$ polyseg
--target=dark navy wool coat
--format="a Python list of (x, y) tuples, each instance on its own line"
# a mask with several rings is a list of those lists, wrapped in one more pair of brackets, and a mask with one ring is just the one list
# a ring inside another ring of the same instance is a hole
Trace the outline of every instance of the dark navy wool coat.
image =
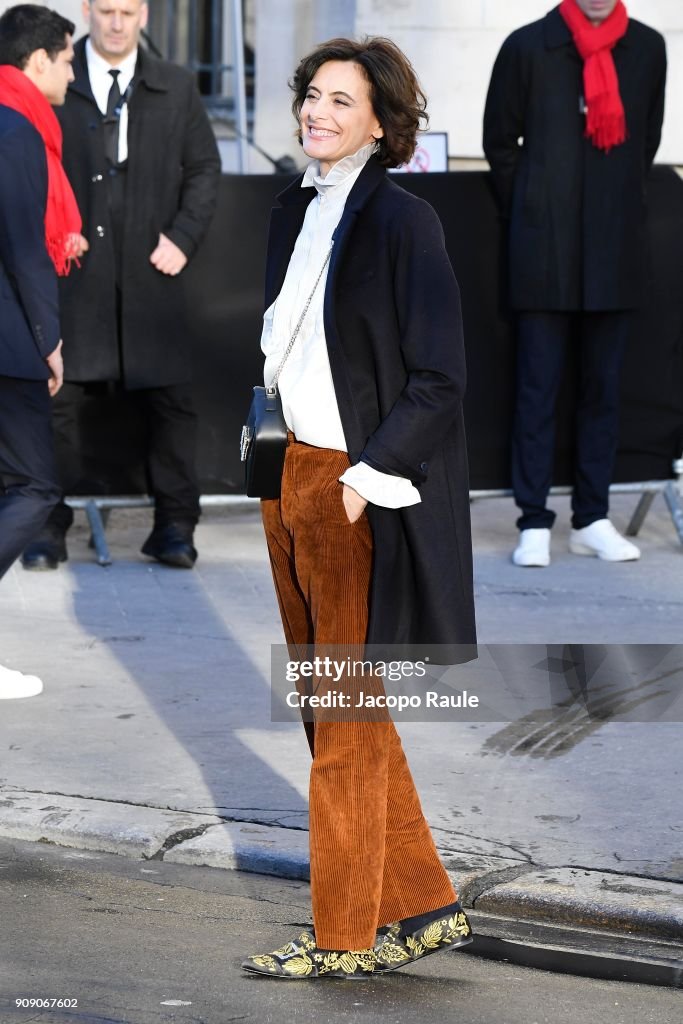
[[(374, 543), (368, 644), (469, 645), (475, 643), (467, 458), (462, 406), (465, 383), (465, 364), (459, 291), (445, 248), (442, 226), (432, 207), (396, 185), (373, 156), (364, 167), (347, 200), (343, 216), (335, 232), (324, 301), (324, 324), (333, 380), (351, 464), (363, 459), (378, 470), (410, 478), (420, 490), (421, 504), (397, 510), (367, 505)], [(266, 308), (274, 301), (281, 289), (291, 254), (315, 188), (302, 189), (300, 177), (279, 196), (280, 207), (273, 209), (267, 259)], [(454, 652), (441, 660), (460, 660)]]
[(512, 309), (552, 311), (611, 311), (637, 308), (643, 302), (647, 281), (646, 210), (646, 176), (659, 144), (663, 117), (666, 68), (665, 43), (660, 33), (630, 18), (626, 34), (612, 50), (626, 117), (627, 141), (606, 153), (584, 137), (585, 116), (582, 112), (583, 62), (557, 7), (544, 18), (513, 32), (503, 44), (494, 66), (485, 109), (484, 146), (505, 218), (509, 220), (509, 294)]
[(47, 380), (49, 372), (45, 359), (57, 346), (60, 337), (57, 276), (45, 244), (45, 214), (48, 182), (47, 163), (44, 143), (38, 132), (24, 116), (0, 104), (0, 376), (32, 380)]

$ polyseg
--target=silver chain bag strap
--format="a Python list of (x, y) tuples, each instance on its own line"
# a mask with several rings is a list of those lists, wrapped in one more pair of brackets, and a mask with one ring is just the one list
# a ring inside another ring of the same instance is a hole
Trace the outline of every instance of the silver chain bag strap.
[(245, 468), (245, 489), (248, 496), (264, 498), (279, 498), (287, 441), (287, 426), (283, 414), (281, 400), (277, 385), (283, 368), (291, 352), (332, 253), (332, 243), (272, 381), (268, 386), (254, 386), (253, 396), (246, 422), (242, 429), (240, 444), (240, 456)]

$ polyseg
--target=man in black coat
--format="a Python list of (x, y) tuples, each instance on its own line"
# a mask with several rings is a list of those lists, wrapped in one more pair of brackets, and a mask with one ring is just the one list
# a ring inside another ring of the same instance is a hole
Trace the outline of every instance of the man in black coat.
[[(60, 289), (65, 350), (65, 384), (63, 400), (55, 411), (58, 454), (63, 467), (63, 488), (68, 492), (79, 484), (79, 409), (99, 394), (123, 391), (146, 419), (148, 430), (146, 466), (149, 490), (155, 500), (154, 528), (142, 551), (170, 565), (191, 568), (196, 558), (192, 535), (199, 516), (199, 492), (194, 465), (196, 422), (190, 387), (190, 356), (180, 273), (196, 251), (210, 223), (216, 201), (221, 166), (216, 143), (191, 72), (155, 58), (138, 46), (148, 9), (142, 0), (93, 0), (85, 5), (91, 33), (75, 45), (74, 78), (60, 117), (64, 133), (64, 163), (79, 203), (89, 250)], [(55, 568), (66, 556), (65, 534), (74, 516), (63, 503), (53, 512), (47, 529), (23, 555), (25, 568)]]
[[(0, 101), (0, 334), (0, 578), (6, 573), (32, 535), (42, 526), (59, 496), (51, 426), (51, 398), (61, 387), (62, 366), (56, 270), (47, 251), (45, 218), (48, 192), (48, 169), (44, 141), (29, 117)], [(71, 73), (73, 24), (50, 10), (22, 5), (8, 10), (0, 20), (0, 97), (5, 95), (7, 69), (13, 72), (21, 87), (21, 71), (26, 77), (27, 107), (63, 103)], [(40, 679), (0, 666), (0, 699), (34, 696), (43, 689)], [(8, 95), (15, 95), (10, 77)], [(40, 92), (45, 99), (36, 103)]]
[[(620, 0), (565, 0), (542, 19), (518, 30), (506, 39), (496, 60), (487, 97), (484, 124), (484, 147), (508, 231), (509, 301), (517, 315), (518, 339), (516, 410), (513, 432), (512, 475), (516, 502), (521, 510), (519, 544), (513, 555), (514, 564), (540, 566), (550, 564), (550, 532), (555, 516), (545, 505), (552, 478), (555, 406), (567, 344), (579, 345), (580, 379), (576, 432), (576, 464), (570, 551), (614, 561), (638, 559), (639, 549), (620, 535), (607, 518), (609, 487), (617, 445), (619, 373), (634, 310), (643, 303), (646, 287), (646, 175), (659, 145), (663, 115), (666, 63), (664, 40), (656, 31), (628, 17)], [(596, 80), (612, 87), (594, 94)]]

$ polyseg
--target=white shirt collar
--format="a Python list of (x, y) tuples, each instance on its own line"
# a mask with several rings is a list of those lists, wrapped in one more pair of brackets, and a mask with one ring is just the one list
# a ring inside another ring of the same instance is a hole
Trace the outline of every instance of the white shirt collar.
[(86, 57), (89, 73), (95, 72), (101, 75), (108, 74), (112, 70), (118, 70), (121, 72), (120, 79), (124, 79), (127, 87), (134, 74), (138, 53), (138, 47), (133, 51), (118, 64), (112, 65), (96, 52), (88, 36), (85, 45)]
[(319, 160), (314, 160), (308, 165), (301, 184), (301, 188), (315, 187), (320, 195), (326, 194), (330, 190), (345, 181), (352, 174), (362, 168), (377, 149), (376, 143), (370, 143), (359, 150), (355, 153), (345, 157), (333, 165), (325, 177), (321, 177)]

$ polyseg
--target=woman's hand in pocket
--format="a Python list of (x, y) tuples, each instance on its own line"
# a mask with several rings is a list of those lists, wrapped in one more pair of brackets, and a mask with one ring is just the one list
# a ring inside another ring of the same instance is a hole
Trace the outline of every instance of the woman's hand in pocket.
[(344, 483), (342, 497), (348, 519), (350, 523), (356, 522), (363, 513), (367, 504), (367, 500), (351, 487)]

